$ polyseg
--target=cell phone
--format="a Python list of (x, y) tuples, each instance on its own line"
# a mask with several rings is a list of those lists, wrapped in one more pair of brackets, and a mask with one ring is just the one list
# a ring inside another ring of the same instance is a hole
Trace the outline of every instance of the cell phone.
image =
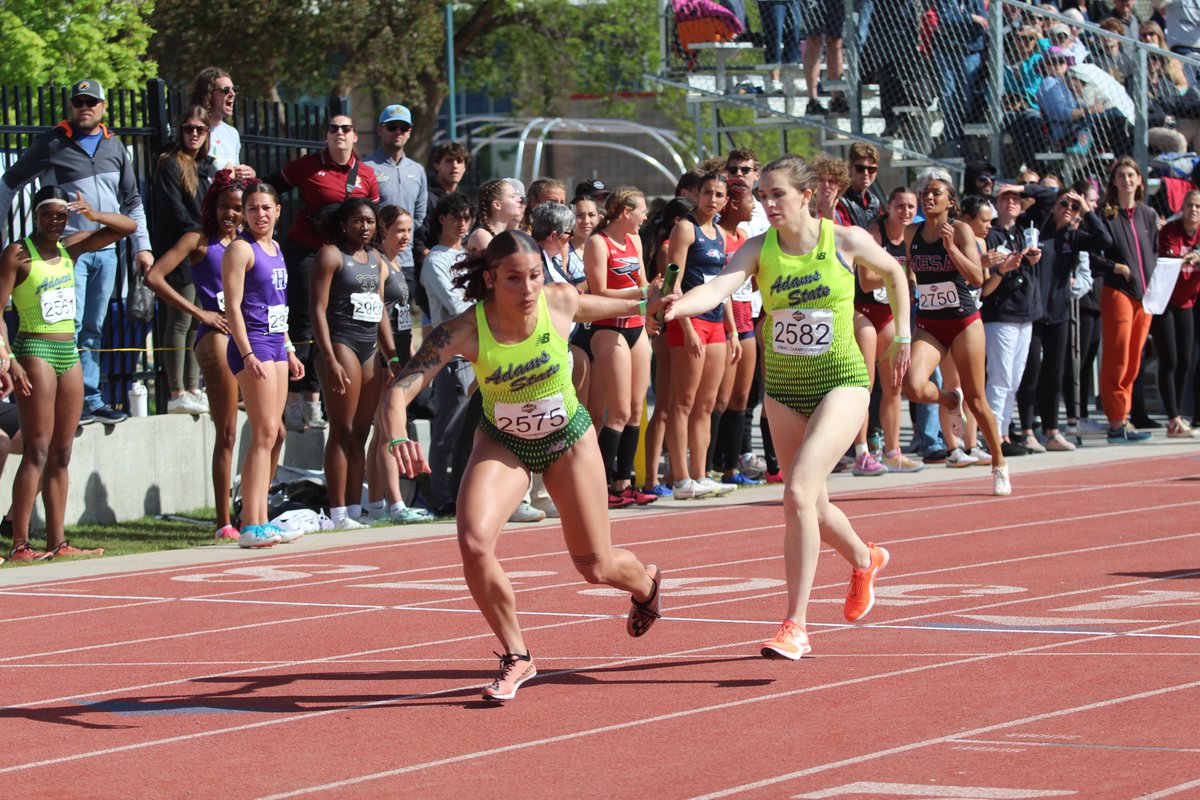
[[(669, 293), (674, 285), (681, 270), (680, 265), (673, 263), (668, 263), (663, 282), (663, 290), (664, 294)], [(655, 314), (655, 319), (661, 324), (664, 322), (665, 312), (661, 310)]]

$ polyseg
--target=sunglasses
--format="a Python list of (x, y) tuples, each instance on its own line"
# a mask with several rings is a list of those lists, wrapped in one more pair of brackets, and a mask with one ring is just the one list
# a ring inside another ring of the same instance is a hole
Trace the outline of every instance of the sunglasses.
[(738, 175), (747, 176), (755, 169), (750, 165), (741, 165), (739, 166), (729, 166), (725, 169), (727, 173), (733, 175)]
[(180, 128), (181, 133), (190, 135), (193, 134), (201, 134), (209, 132), (209, 127), (205, 125), (189, 124), (182, 124)]
[(354, 127), (352, 124), (343, 124), (341, 125), (333, 124), (328, 125), (328, 134), (335, 134), (339, 133), (348, 134), (354, 131)]
[(404, 123), (396, 122), (386, 123), (385, 128), (390, 132), (396, 132), (398, 131), (407, 133), (413, 129), (411, 125)]
[(864, 174), (874, 174), (878, 172), (879, 167), (875, 165), (859, 164), (857, 163), (853, 165), (856, 172)]
[(1076, 212), (1081, 210), (1081, 204), (1075, 201), (1070, 201), (1066, 199), (1059, 201), (1059, 206)]
[(82, 97), (78, 97), (72, 98), (71, 103), (73, 107), (78, 109), (85, 107), (92, 108), (104, 101), (91, 97), (80, 96)]
[(233, 85), (215, 87), (214, 90), (224, 95), (237, 94), (240, 92), (240, 87)]

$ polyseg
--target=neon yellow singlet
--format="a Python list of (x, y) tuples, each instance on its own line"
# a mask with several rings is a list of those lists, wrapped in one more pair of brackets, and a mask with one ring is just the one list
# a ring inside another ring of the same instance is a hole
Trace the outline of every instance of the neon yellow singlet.
[(12, 300), (20, 319), (20, 333), (75, 333), (75, 309), (74, 268), (73, 262), (62, 243), (57, 243), (60, 256), (58, 264), (50, 264), (42, 258), (32, 238), (26, 238), (25, 243), (30, 255), (30, 270), (28, 276), (12, 290)]
[(567, 426), (579, 405), (571, 379), (568, 343), (555, 329), (543, 293), (538, 300), (538, 318), (533, 333), (521, 343), (501, 344), (491, 334), (482, 302), (476, 305), (480, 357), (472, 364), (482, 398), (484, 418), (502, 433), (524, 440), (537, 440), (557, 432)]
[(812, 251), (802, 255), (786, 255), (780, 247), (776, 230), (772, 228), (766, 233), (759, 260), (758, 281), (767, 318), (762, 327), (764, 354), (764, 389), (773, 399), (809, 417), (827, 393), (838, 386), (869, 386), (865, 363), (856, 343), (853, 324), (855, 276), (836, 252), (833, 221), (821, 219), (818, 244)]

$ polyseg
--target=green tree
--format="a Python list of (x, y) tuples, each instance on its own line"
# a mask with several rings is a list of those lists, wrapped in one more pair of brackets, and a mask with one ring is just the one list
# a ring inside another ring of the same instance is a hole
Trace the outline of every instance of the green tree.
[[(204, 3), (164, 3), (151, 19), (156, 32), (150, 49), (163, 64), (163, 77), (174, 84), (183, 84), (204, 66), (223, 65), (254, 96), (270, 98), (321, 97), (367, 91), (378, 106), (399, 101), (411, 108), (416, 120), (434, 121), (448, 93), (443, 3), (432, 0), (314, 0), (308, 3), (283, 3), (266, 0), (208, 0)], [(563, 0), (463, 0), (454, 4), (456, 65), (467, 87), (514, 98), (519, 109), (527, 113), (552, 113), (571, 92), (611, 93), (614, 87), (636, 89), (645, 66), (644, 56), (655, 48), (654, 25), (629, 25), (631, 19), (653, 19), (654, 0), (609, 0), (579, 4)], [(408, 151), (418, 160), (427, 156), (433, 132), (431, 124), (417, 124)], [(218, 35), (214, 23), (223, 31), (234, 28), (237, 35)]]
[(84, 77), (94, 78), (107, 87), (136, 87), (157, 73), (157, 64), (146, 56), (152, 31), (148, 21), (155, 5), (153, 0), (4, 0), (0, 5), (0, 28), (4, 33), (4, 47), (0, 49), (0, 84), (40, 86), (46, 84), (67, 85)]

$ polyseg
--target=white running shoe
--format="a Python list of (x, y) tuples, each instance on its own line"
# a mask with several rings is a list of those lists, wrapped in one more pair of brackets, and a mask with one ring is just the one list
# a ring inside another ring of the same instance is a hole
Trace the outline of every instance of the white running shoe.
[(730, 493), (737, 490), (737, 484), (732, 484), (718, 483), (707, 477), (695, 482), (707, 491), (708, 496), (719, 497)]
[(195, 415), (208, 413), (208, 409), (207, 405), (202, 405), (189, 393), (185, 392), (179, 396), (168, 400), (167, 409), (168, 414), (188, 414)]
[(946, 461), (947, 468), (964, 468), (979, 463), (979, 459), (972, 455), (964, 452), (962, 448), (955, 448), (949, 455)]
[(968, 454), (976, 459), (979, 466), (990, 466), (992, 462), (992, 458), (990, 454), (980, 446), (977, 446), (971, 449)]
[(340, 530), (353, 530), (366, 529), (370, 526), (354, 518), (348, 516), (335, 527)]
[(546, 518), (546, 512), (534, 507), (527, 502), (522, 501), (510, 517), (509, 522), (521, 523), (538, 522)]
[(266, 530), (278, 536), (280, 544), (289, 544), (294, 542), (305, 535), (304, 531), (294, 530), (288, 530), (270, 522), (263, 525)]
[(993, 494), (1000, 497), (1011, 496), (1012, 489), (1007, 465), (1000, 467), (994, 467), (992, 471), (993, 479)]
[(677, 500), (694, 499), (699, 499), (711, 495), (711, 490), (700, 483), (689, 478), (681, 481), (674, 482), (673, 487), (673, 498)]

